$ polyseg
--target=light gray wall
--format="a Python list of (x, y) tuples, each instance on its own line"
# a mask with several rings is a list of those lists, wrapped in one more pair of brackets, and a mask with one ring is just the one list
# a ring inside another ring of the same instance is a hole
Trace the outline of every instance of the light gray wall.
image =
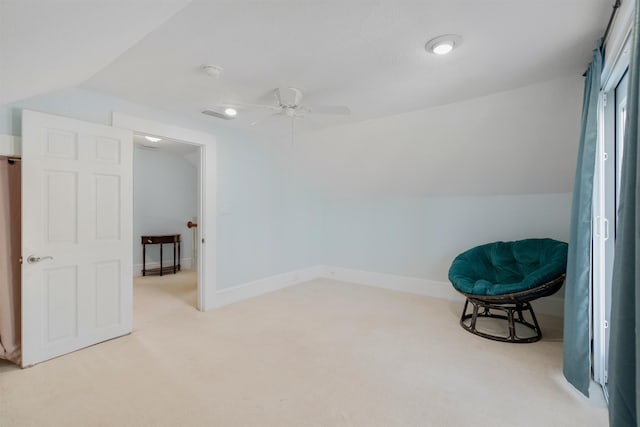
[(218, 167), (219, 171), (218, 196), (218, 286), (226, 287), (244, 283), (266, 276), (308, 267), (318, 263), (318, 232), (320, 201), (293, 177), (287, 167), (273, 158), (269, 142), (260, 146), (243, 139), (222, 139), (219, 145)]
[[(112, 112), (116, 111), (170, 124), (210, 133), (216, 137), (218, 165), (214, 165), (217, 172), (216, 190), (218, 201), (216, 247), (217, 268), (214, 273), (218, 289), (313, 265), (317, 260), (318, 246), (314, 237), (309, 237), (308, 233), (315, 233), (315, 226), (310, 224), (318, 210), (313, 197), (303, 190), (298, 180), (292, 179), (283, 168), (268, 152), (269, 144), (255, 135), (251, 136), (225, 127), (217, 120), (203, 117), (201, 121), (86, 90), (73, 88), (54, 92), (0, 107), (0, 134), (21, 135), (21, 117), (23, 108), (110, 125)], [(215, 292), (213, 281), (207, 284), (209, 292)]]
[[(134, 257), (134, 272), (142, 263), (141, 235), (181, 234), (181, 258), (192, 261), (192, 231), (186, 227), (186, 223), (197, 215), (198, 208), (197, 191), (197, 169), (195, 165), (179, 155), (156, 150), (150, 150), (137, 147), (134, 150), (134, 169), (133, 173), (134, 195), (133, 239)], [(149, 245), (146, 252), (147, 262), (159, 262), (159, 245)], [(173, 261), (173, 245), (164, 245), (163, 260)]]
[[(68, 89), (0, 108), (0, 133), (20, 134), (20, 109), (27, 108), (108, 124), (113, 110), (213, 133), (217, 139), (217, 284), (218, 289), (317, 264), (325, 264), (444, 281), (450, 260), (460, 251), (486, 241), (548, 236), (567, 241), (570, 199), (566, 174), (558, 174), (557, 186), (546, 172), (560, 168), (574, 171), (581, 97), (578, 81), (572, 77), (444, 107), (327, 130), (310, 138), (279, 144), (227, 128), (213, 121), (198, 121), (80, 89)], [(449, 157), (474, 155), (484, 146), (493, 150), (475, 158), (480, 166), (489, 155), (494, 167), (465, 170), (453, 161), (435, 175), (414, 174), (422, 156), (437, 155), (442, 149)], [(519, 124), (526, 128), (526, 152), (507, 145), (517, 137)], [(456, 196), (426, 193), (421, 189), (455, 188)], [(478, 186), (476, 181), (500, 183), (505, 178), (524, 185)], [(540, 185), (528, 182), (537, 176), (530, 171), (539, 170)], [(514, 159), (527, 171), (524, 175), (509, 160)], [(473, 123), (473, 132), (454, 129)], [(502, 195), (495, 189), (509, 187), (511, 194)], [(426, 186), (405, 184), (430, 179)], [(561, 143), (550, 156), (549, 147)], [(472, 154), (459, 147), (474, 147)], [(465, 194), (465, 181), (473, 191)], [(534, 194), (541, 187), (547, 192)]]
[(302, 139), (299, 151), (292, 164), (325, 199), (323, 206), (321, 264), (441, 281), (447, 281), (447, 272), (453, 258), (462, 251), (483, 243), (535, 237), (548, 237), (568, 241), (572, 189), (578, 141), (582, 78), (578, 76), (555, 80), (444, 106), (350, 124), (313, 133)]
[(480, 244), (501, 240), (505, 241), (537, 237), (549, 237), (568, 242), (571, 201), (571, 193), (557, 194), (502, 196), (478, 196), (351, 200), (327, 202), (324, 219), (324, 251), (321, 258), (323, 264), (446, 282), (449, 267), (454, 257), (465, 250)]

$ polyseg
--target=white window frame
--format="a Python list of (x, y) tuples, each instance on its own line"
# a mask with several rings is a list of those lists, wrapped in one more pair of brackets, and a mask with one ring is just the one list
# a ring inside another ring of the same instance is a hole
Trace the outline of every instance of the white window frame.
[(592, 218), (593, 230), (592, 290), (591, 294), (592, 302), (593, 373), (594, 380), (603, 387), (605, 397), (608, 401), (607, 380), (608, 351), (605, 337), (608, 326), (606, 319), (606, 279), (612, 273), (613, 257), (613, 235), (612, 230), (615, 219), (615, 211), (611, 212), (610, 204), (612, 195), (607, 191), (611, 168), (605, 168), (605, 161), (615, 162), (613, 153), (609, 154), (607, 149), (615, 140), (616, 128), (615, 113), (616, 107), (615, 90), (628, 68), (630, 60), (631, 32), (633, 25), (633, 2), (626, 1), (622, 5), (615, 19), (610, 36), (606, 45), (606, 52), (601, 80), (602, 84), (599, 106), (598, 123), (598, 145), (594, 178), (593, 214)]

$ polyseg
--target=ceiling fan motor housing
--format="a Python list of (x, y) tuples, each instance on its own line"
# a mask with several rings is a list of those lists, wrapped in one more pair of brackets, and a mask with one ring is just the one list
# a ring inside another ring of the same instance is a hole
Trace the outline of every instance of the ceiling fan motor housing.
[(279, 100), (282, 106), (293, 107), (299, 106), (302, 100), (302, 93), (299, 89), (290, 87), (288, 88), (278, 88), (276, 96)]

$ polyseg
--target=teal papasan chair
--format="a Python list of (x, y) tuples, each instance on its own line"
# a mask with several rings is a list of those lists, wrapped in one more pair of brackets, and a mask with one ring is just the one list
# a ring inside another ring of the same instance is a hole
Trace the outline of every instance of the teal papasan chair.
[[(455, 289), (467, 297), (459, 324), (466, 330), (482, 337), (505, 342), (528, 343), (542, 339), (542, 333), (530, 302), (535, 299), (550, 295), (558, 291), (564, 282), (566, 270), (568, 244), (552, 239), (526, 239), (512, 242), (495, 242), (475, 247), (460, 254), (453, 260), (448, 276)], [(489, 318), (506, 320), (508, 324), (508, 336), (477, 330), (477, 318)], [(530, 336), (522, 337), (517, 335), (516, 324), (520, 324), (534, 333)], [(469, 303), (473, 308), (472, 313), (467, 313)], [(524, 319), (528, 311), (530, 319)]]

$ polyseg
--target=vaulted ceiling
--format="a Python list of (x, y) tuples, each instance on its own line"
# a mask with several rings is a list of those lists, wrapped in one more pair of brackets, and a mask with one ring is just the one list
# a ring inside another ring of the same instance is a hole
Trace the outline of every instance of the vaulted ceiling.
[[(603, 33), (611, 7), (608, 0), (358, 0), (354, 1), (272, 0), (166, 0), (86, 0), (3, 0), (0, 4), (0, 105), (61, 87), (78, 86), (158, 108), (200, 118), (202, 109), (224, 103), (272, 102), (272, 89), (285, 85), (302, 89), (309, 104), (348, 105), (354, 114), (346, 119), (321, 119), (321, 126), (390, 115), (472, 98), (564, 76), (579, 75), (586, 66), (596, 39)], [(440, 57), (425, 52), (424, 45), (430, 38), (449, 33), (463, 36), (463, 44), (448, 56)], [(241, 111), (233, 126), (245, 127), (265, 112), (251, 110)], [(212, 78), (202, 71), (202, 64), (217, 64), (225, 69), (219, 78)]]
[(107, 66), (142, 38), (162, 24), (187, 4), (189, 0), (154, 1), (150, 0), (1, 0), (0, 5), (0, 105), (63, 88), (79, 85)]

